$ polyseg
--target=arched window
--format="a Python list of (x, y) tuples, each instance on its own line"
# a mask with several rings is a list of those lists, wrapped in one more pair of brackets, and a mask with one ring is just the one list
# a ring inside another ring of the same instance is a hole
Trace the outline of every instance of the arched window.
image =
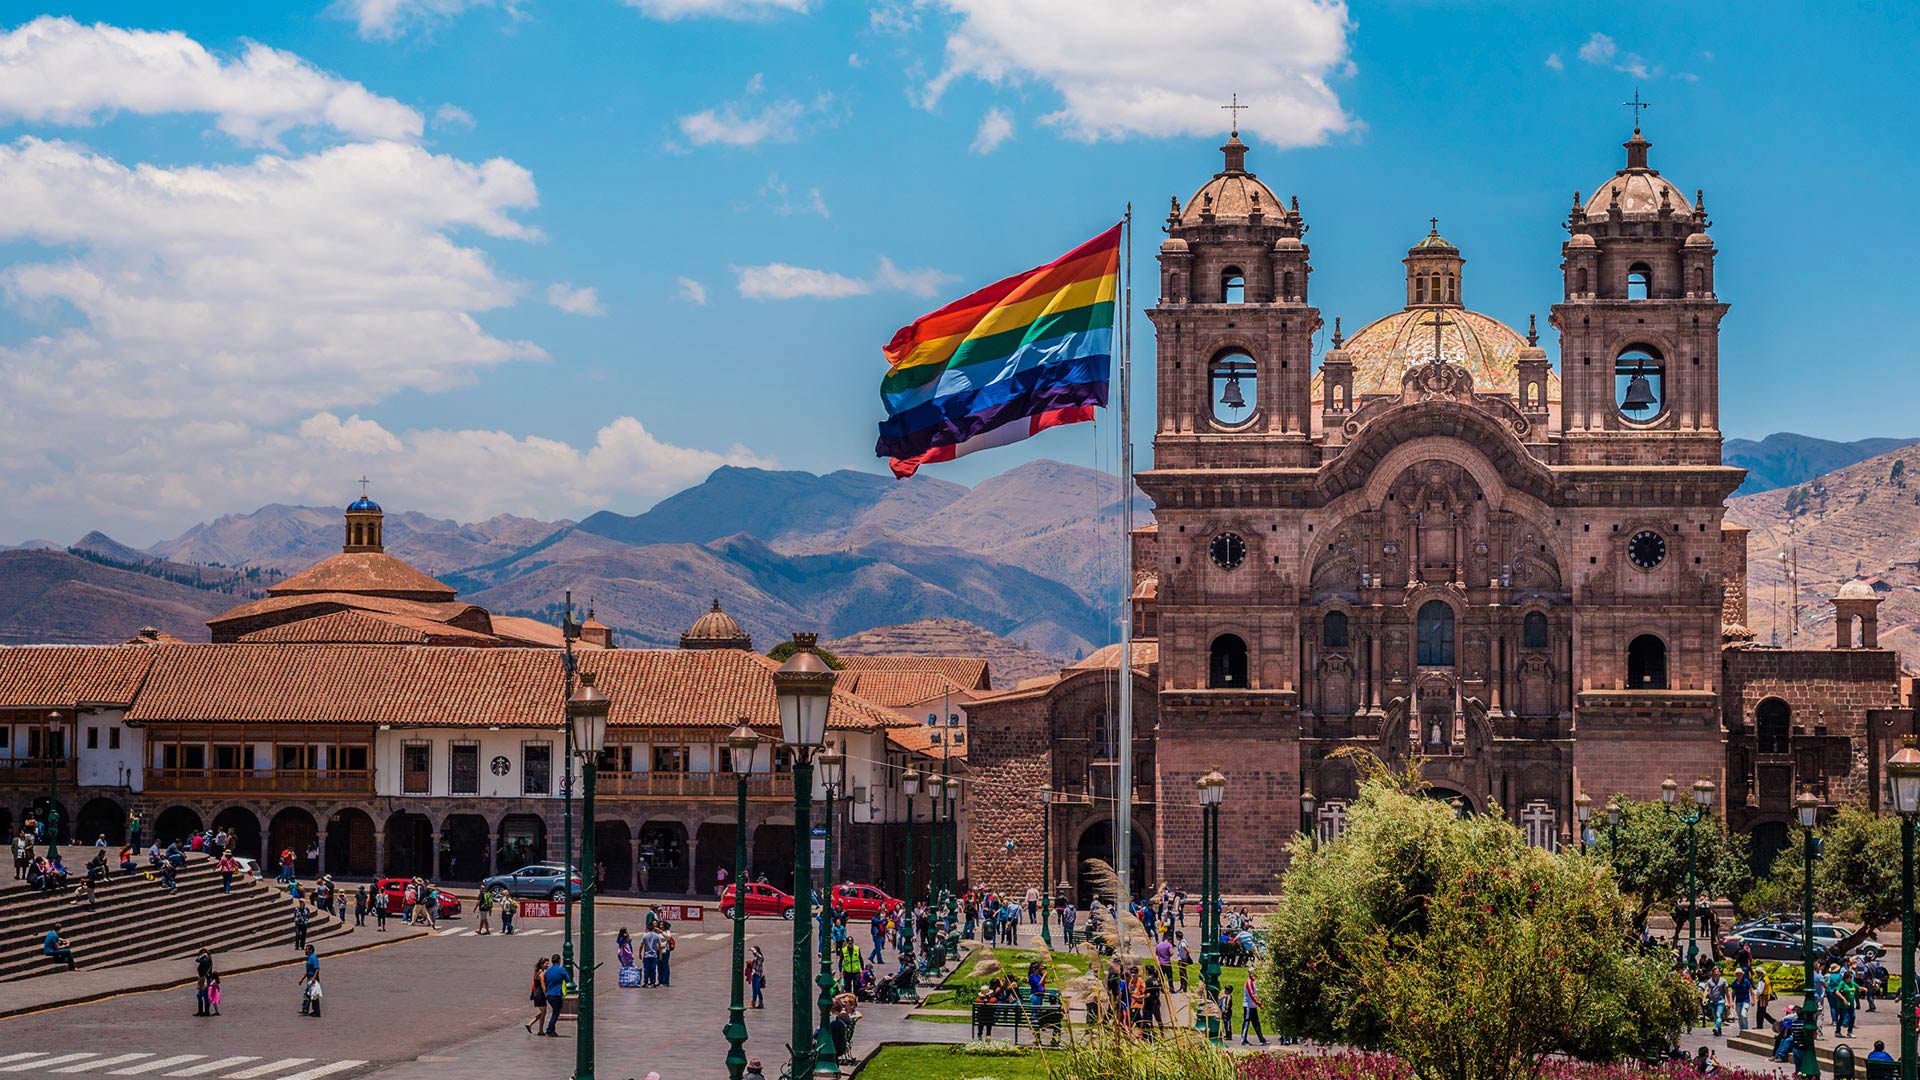
[(1289, 270), (1282, 274), (1282, 293), (1283, 299), (1292, 299), (1296, 298), (1294, 283), (1295, 279), (1293, 272)]
[(1575, 274), (1575, 287), (1574, 291), (1579, 294), (1585, 294), (1588, 290), (1588, 271), (1584, 268), (1579, 268)]
[(1348, 618), (1344, 612), (1330, 610), (1323, 619), (1322, 645), (1326, 647), (1343, 648), (1349, 645)]
[(1705, 277), (1705, 271), (1704, 267), (1696, 267), (1695, 272), (1695, 292), (1704, 294), (1706, 292)]
[(1236, 304), (1244, 302), (1244, 275), (1238, 267), (1229, 267), (1222, 272), (1222, 303)]
[(1629, 268), (1627, 278), (1627, 298), (1631, 300), (1644, 300), (1650, 298), (1651, 284), (1651, 271), (1644, 263), (1635, 263)]
[(1417, 620), (1417, 663), (1421, 666), (1452, 666), (1454, 662), (1455, 617), (1452, 608), (1443, 601), (1430, 600), (1419, 609)]
[(1548, 620), (1543, 612), (1531, 612), (1525, 616), (1523, 623), (1522, 646), (1526, 648), (1544, 648), (1548, 646)]
[(1786, 754), (1790, 751), (1791, 707), (1781, 699), (1770, 697), (1760, 702), (1755, 711), (1756, 751), (1761, 754)]
[(1445, 300), (1450, 303), (1455, 301), (1456, 292), (1455, 294), (1456, 282), (1453, 275), (1449, 274), (1444, 278), (1445, 286)]
[(1245, 642), (1235, 634), (1224, 634), (1214, 640), (1210, 648), (1208, 686), (1213, 689), (1242, 689), (1248, 687), (1248, 651)]
[(1428, 302), (1428, 280), (1425, 275), (1421, 275), (1415, 278), (1416, 299), (1416, 303), (1424, 304)]
[(1666, 645), (1659, 637), (1646, 633), (1633, 639), (1629, 644), (1627, 658), (1628, 689), (1636, 690), (1649, 689), (1668, 689)]
[(1664, 359), (1659, 350), (1649, 345), (1637, 344), (1628, 346), (1615, 359), (1616, 402), (1621, 415), (1627, 420), (1640, 423), (1650, 422), (1664, 414), (1666, 407), (1664, 384)]
[(1238, 426), (1252, 418), (1257, 402), (1257, 367), (1252, 358), (1244, 352), (1232, 351), (1219, 356), (1213, 363), (1210, 377), (1211, 411), (1214, 420), (1224, 426)]

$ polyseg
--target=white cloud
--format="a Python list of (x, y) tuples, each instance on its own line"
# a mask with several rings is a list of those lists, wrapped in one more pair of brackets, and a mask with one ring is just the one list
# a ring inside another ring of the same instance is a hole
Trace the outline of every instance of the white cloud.
[(823, 199), (820, 188), (816, 186), (808, 188), (799, 202), (794, 201), (788, 184), (782, 180), (777, 172), (770, 173), (757, 192), (762, 201), (778, 215), (791, 216), (797, 213), (817, 215), (822, 218), (830, 218), (831, 214)]
[(906, 292), (926, 299), (957, 279), (935, 269), (901, 270), (887, 258), (881, 258), (879, 267), (871, 279), (858, 279), (834, 272), (779, 263), (734, 267), (739, 294), (748, 299), (781, 300), (806, 298), (817, 299), (836, 299), (870, 294), (876, 291)]
[(293, 54), (250, 42), (237, 57), (222, 60), (182, 33), (122, 29), (102, 24), (83, 25), (72, 19), (43, 16), (0, 36), (0, 120), (75, 125), (95, 124), (115, 114), (211, 113), (219, 130), (247, 143), (273, 145), (284, 132), (297, 127), (326, 128), (351, 137), (409, 139), (420, 136), (424, 124), (418, 111), (317, 68)]
[(440, 127), (461, 127), (470, 129), (476, 126), (475, 118), (466, 110), (450, 103), (440, 105), (434, 115), (434, 123)]
[(1545, 66), (1552, 70), (1559, 71), (1564, 70), (1564, 61), (1559, 53), (1555, 52), (1548, 55), (1545, 61)]
[(1622, 53), (1614, 39), (1605, 33), (1594, 32), (1578, 50), (1578, 56), (1582, 61), (1591, 65), (1607, 67), (1614, 71), (1627, 74), (1637, 79), (1651, 79), (1659, 77), (1664, 71), (1660, 65), (1651, 63), (1637, 53), (1628, 52)]
[(1578, 55), (1581, 60), (1590, 64), (1603, 64), (1612, 59), (1618, 51), (1617, 45), (1611, 37), (1603, 33), (1594, 32), (1578, 51)]
[[(1352, 125), (1328, 80), (1349, 71), (1349, 20), (1346, 5), (1338, 0), (1193, 0), (1174, 12), (1155, 0), (930, 0), (960, 20), (947, 39), (944, 69), (924, 86), (920, 102), (931, 109), (955, 80), (972, 76), (995, 85), (1037, 81), (1051, 85), (1061, 96), (1062, 107), (1041, 119), (1077, 139), (1211, 134), (1225, 126), (1219, 107), (1226, 92), (1235, 91), (1248, 107), (1239, 126), (1281, 146), (1312, 145)], [(1230, 75), (1222, 73), (1221, 56), (1236, 57)], [(1249, 33), (1272, 46), (1249, 50)]]
[(392, 40), (409, 31), (445, 22), (471, 8), (490, 5), (493, 0), (337, 0), (328, 11), (354, 20), (361, 37), (374, 40)]
[(677, 287), (676, 298), (683, 302), (689, 303), (697, 306), (704, 306), (707, 302), (707, 289), (701, 282), (688, 277), (682, 276), (677, 279)]
[(996, 106), (988, 110), (982, 119), (970, 148), (973, 153), (981, 155), (990, 154), (1014, 135), (1014, 124), (1009, 114)]
[(588, 316), (603, 316), (605, 312), (594, 287), (576, 287), (566, 283), (555, 283), (546, 290), (546, 299), (550, 305), (569, 314)]
[(806, 13), (813, 7), (812, 0), (621, 0), (627, 6), (637, 9), (650, 18), (669, 20), (697, 17), (713, 17), (737, 20), (757, 19), (780, 13)]
[(864, 68), (865, 60), (856, 52), (848, 54), (847, 61), (849, 67), (856, 69)]
[(740, 102), (733, 102), (680, 117), (678, 123), (679, 130), (693, 145), (702, 146), (717, 143), (730, 146), (756, 146), (763, 142), (794, 142), (798, 137), (798, 123), (806, 115), (807, 107), (798, 101), (785, 99), (767, 103), (756, 110)]

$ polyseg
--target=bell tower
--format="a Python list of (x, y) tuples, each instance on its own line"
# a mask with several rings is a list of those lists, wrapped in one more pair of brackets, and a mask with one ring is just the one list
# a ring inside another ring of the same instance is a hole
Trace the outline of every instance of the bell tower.
[(1721, 436), (1718, 426), (1718, 337), (1720, 321), (1729, 308), (1714, 293), (1714, 248), (1702, 191), (1691, 200), (1649, 164), (1650, 145), (1637, 124), (1625, 145), (1626, 163), (1583, 204), (1577, 191), (1566, 224), (1570, 237), (1563, 245), (1563, 301), (1552, 308), (1551, 322), (1562, 334), (1564, 461), (1569, 465), (1720, 464)]
[(1156, 328), (1157, 419), (1155, 441), (1155, 469), (1297, 467), (1311, 464), (1310, 380), (1313, 332), (1319, 327), (1319, 312), (1308, 304), (1310, 265), (1297, 198), (1286, 205), (1245, 166), (1248, 150), (1235, 128), (1221, 150), (1224, 165), (1183, 204), (1174, 198), (1164, 227), (1167, 237), (1160, 250), (1161, 285), (1158, 302), (1146, 312)]
[(365, 493), (368, 482), (364, 477), (359, 482), (363, 488), (362, 496), (347, 507), (345, 513), (345, 542), (342, 549), (344, 553), (368, 552), (383, 553), (383, 509)]

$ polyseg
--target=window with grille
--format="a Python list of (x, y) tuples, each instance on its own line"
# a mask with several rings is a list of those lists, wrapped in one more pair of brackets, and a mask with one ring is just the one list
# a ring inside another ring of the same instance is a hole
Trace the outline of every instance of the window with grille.
[(522, 774), (523, 795), (546, 795), (552, 793), (552, 744), (547, 742), (523, 743), (522, 756)]
[(471, 742), (451, 744), (449, 762), (449, 793), (453, 795), (477, 795), (479, 785), (479, 744)]
[(402, 745), (402, 794), (428, 794), (431, 790), (431, 744), (424, 742), (409, 742)]

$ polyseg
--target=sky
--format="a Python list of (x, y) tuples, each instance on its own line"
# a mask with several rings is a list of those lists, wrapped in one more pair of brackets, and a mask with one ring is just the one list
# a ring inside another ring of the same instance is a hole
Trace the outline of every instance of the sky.
[[(72, 540), (94, 527), (137, 545), (264, 503), (345, 504), (364, 474), (385, 506), (471, 521), (507, 512), (551, 519), (640, 510), (725, 464), (884, 471), (873, 451), (883, 344), (907, 321), (982, 284), (1051, 259), (1138, 207), (1136, 310), (1151, 302), (1160, 217), (1218, 169), (1230, 95), (1238, 94), (1250, 169), (1299, 204), (1312, 232), (1314, 303), (1351, 330), (1402, 304), (1401, 256), (1433, 216), (1466, 256), (1466, 303), (1518, 327), (1555, 301), (1565, 209), (1621, 167), (1632, 93), (1645, 96), (1653, 164), (1687, 191), (1704, 186), (1720, 256), (1723, 430), (1732, 437), (1787, 430), (1836, 439), (1918, 434), (1913, 346), (1920, 323), (1901, 237), (1915, 234), (1920, 40), (1903, 5), (1350, 4), (1287, 0), (336, 0), (330, 3), (102, 3), (0, 8), (0, 541)], [(1107, 418), (925, 471), (970, 484), (1037, 456), (1111, 468), (1115, 421)], [(1151, 324), (1137, 319), (1135, 357), (1152, 357)], [(1149, 421), (1134, 424), (1141, 467), (1150, 463)]]

